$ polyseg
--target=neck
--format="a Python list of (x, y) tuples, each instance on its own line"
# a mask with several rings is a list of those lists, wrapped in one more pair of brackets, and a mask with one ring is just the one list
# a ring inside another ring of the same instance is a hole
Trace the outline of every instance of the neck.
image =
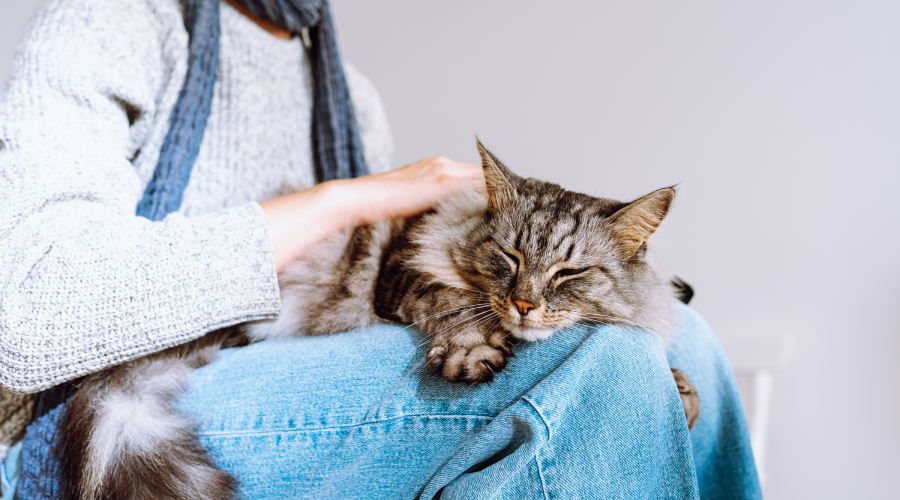
[(224, 0), (239, 12), (250, 19), (263, 29), (279, 39), (288, 40), (295, 36), (290, 31), (274, 24), (257, 16), (235, 0)]

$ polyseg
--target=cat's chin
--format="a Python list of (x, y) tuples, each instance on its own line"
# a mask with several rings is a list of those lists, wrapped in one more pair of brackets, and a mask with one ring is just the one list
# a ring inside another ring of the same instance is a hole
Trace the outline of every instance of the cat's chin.
[(533, 328), (518, 326), (509, 326), (505, 325), (513, 337), (526, 341), (531, 342), (547, 339), (555, 333), (557, 329)]

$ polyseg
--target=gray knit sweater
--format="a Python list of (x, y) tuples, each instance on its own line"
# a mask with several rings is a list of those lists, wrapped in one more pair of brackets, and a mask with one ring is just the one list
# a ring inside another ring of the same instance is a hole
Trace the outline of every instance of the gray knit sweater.
[[(8, 84), (0, 98), (0, 386), (26, 394), (196, 338), (218, 328), (279, 313), (279, 291), (264, 219), (257, 201), (308, 188), (313, 183), (310, 132), (311, 101), (309, 68), (301, 41), (276, 39), (224, 3), (222, 12), (221, 61), (209, 122), (181, 211), (158, 223), (135, 217), (135, 207), (153, 170), (186, 69), (188, 40), (178, 0), (51, 0), (37, 15), (19, 49)], [(381, 104), (372, 84), (350, 68), (348, 78), (369, 166), (376, 171), (390, 166), (391, 139)], [(30, 399), (0, 389), (0, 453), (22, 428)]]

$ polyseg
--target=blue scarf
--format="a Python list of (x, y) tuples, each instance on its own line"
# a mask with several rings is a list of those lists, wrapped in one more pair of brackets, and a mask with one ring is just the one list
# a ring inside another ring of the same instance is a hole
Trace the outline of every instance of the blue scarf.
[[(296, 33), (307, 30), (310, 38), (309, 56), (314, 80), (312, 135), (316, 177), (319, 182), (367, 174), (360, 140), (328, 5), (326, 0), (235, 0), (254, 15)], [(185, 22), (190, 36), (188, 68), (184, 84), (170, 118), (170, 127), (164, 141), (154, 173), (137, 208), (137, 215), (153, 220), (160, 220), (179, 209), (201, 144), (210, 112), (219, 59), (220, 0), (186, 0)], [(21, 475), (17, 484), (16, 499), (56, 499), (62, 497), (61, 474), (57, 456), (58, 426), (64, 412), (65, 402), (73, 390), (72, 384), (64, 384), (39, 395), (35, 405), (33, 421), (29, 426), (22, 451)]]
[[(312, 139), (316, 179), (320, 182), (340, 178), (356, 177), (367, 173), (359, 136), (327, 0), (235, 0), (243, 7), (256, 16), (297, 34), (308, 29), (310, 43), (309, 56), (314, 82), (312, 124)], [(187, 0), (185, 19), (190, 38), (188, 68), (185, 81), (171, 116), (169, 129), (161, 149), (158, 164), (137, 208), (137, 214), (152, 220), (160, 220), (170, 213), (178, 210), (203, 138), (210, 111), (219, 60), (220, 4), (219, 0)]]

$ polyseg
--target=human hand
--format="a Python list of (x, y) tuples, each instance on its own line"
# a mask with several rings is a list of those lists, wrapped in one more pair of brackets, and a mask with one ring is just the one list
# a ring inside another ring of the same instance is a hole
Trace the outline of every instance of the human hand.
[(368, 224), (391, 218), (411, 216), (422, 212), (432, 207), (442, 199), (456, 192), (477, 189), (484, 184), (481, 166), (471, 163), (456, 162), (447, 158), (438, 156), (424, 159), (392, 171), (354, 179), (335, 181), (342, 186), (335, 185), (339, 190), (340, 204), (353, 214), (351, 225)]
[(430, 157), (392, 171), (351, 179), (341, 179), (320, 184), (311, 189), (265, 202), (261, 204), (267, 219), (276, 265), (279, 270), (296, 258), (311, 244), (344, 228), (373, 223), (390, 218), (411, 216), (426, 210), (451, 194), (469, 189), (477, 189), (483, 185), (482, 169), (478, 164), (457, 162), (444, 157)]

